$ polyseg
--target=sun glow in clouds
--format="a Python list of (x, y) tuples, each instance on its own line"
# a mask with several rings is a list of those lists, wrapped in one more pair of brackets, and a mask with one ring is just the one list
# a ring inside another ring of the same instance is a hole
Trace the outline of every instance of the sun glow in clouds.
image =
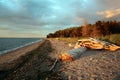
[(120, 14), (120, 8), (112, 10), (108, 10), (99, 12), (96, 13), (99, 15), (106, 16), (104, 17), (109, 18)]

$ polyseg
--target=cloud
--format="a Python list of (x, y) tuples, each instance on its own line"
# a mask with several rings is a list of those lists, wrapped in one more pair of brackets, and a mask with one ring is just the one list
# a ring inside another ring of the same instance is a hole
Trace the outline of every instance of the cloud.
[[(104, 17), (101, 17), (103, 16), (110, 17), (118, 14), (120, 5), (119, 4), (119, 0), (113, 0), (115, 1), (107, 0), (68, 0), (70, 1), (64, 0), (0, 0), (0, 30), (3, 30), (0, 33), (1, 34), (5, 33), (7, 36), (7, 31), (9, 32), (9, 30), (14, 32), (17, 34), (33, 34), (37, 35), (36, 34), (44, 36), (49, 33), (61, 29), (68, 28), (74, 26), (78, 26), (83, 24), (84, 20), (88, 20), (88, 22), (93, 23), (96, 21)], [(101, 16), (97, 16), (100, 15), (102, 15)], [(109, 11), (104, 11), (107, 10)], [(3, 31), (5, 31), (6, 29), (6, 32)], [(96, 13), (97, 11), (97, 15)], [(117, 10), (114, 10), (115, 9)]]
[[(27, 20), (29, 22), (31, 20), (30, 24), (33, 20), (33, 23), (35, 20), (35, 22), (40, 19), (44, 17), (45, 18), (48, 16), (50, 16), (52, 9), (50, 9), (51, 2), (50, 4), (49, 0), (26, 0), (28, 1), (21, 0), (21, 2), (19, 2), (20, 7), (19, 7), (17, 11), (16, 10), (15, 8), (12, 8), (12, 11), (9, 7), (12, 5), (14, 5), (16, 7), (19, 5), (11, 4), (10, 6), (10, 1), (6, 2), (4, 2), (4, 5), (2, 1), (0, 4), (0, 10), (1, 8), (0, 13), (1, 13), (0, 16), (1, 17), (5, 20), (5, 19), (8, 20), (12, 20), (12, 22), (16, 21), (14, 22), (20, 22), (22, 21), (26, 23)], [(11, 0), (11, 2), (13, 1), (15, 0)], [(3, 0), (5, 1), (7, 0)]]
[(97, 12), (97, 14), (105, 17), (108, 18), (115, 16), (120, 14), (120, 8), (112, 10), (107, 10), (99, 12)]
[[(40, 32), (38, 35), (38, 33), (34, 33), (28, 32), (27, 33), (25, 32), (19, 32), (8, 30), (0, 30), (0, 33), (4, 33), (5, 34), (0, 34), (0, 37), (40, 37), (44, 37), (44, 35), (40, 35)], [(23, 36), (23, 35), (24, 35), (25, 36)]]
[[(51, 0), (2, 0), (2, 2), (0, 4), (0, 10), (1, 8), (0, 15), (0, 21), (8, 23), (17, 24), (21, 24), (37, 26), (39, 25), (40, 27), (42, 26), (46, 26), (51, 24), (56, 25), (72, 25), (74, 24), (79, 25), (82, 20), (80, 19), (86, 18), (90, 20), (92, 22), (94, 22), (97, 17), (95, 14), (95, 11), (99, 9), (98, 8), (107, 6), (109, 4), (104, 4), (102, 3), (106, 1), (104, 0), (101, 1), (97, 0), (90, 0), (92, 1), (85, 0), (71, 0), (67, 1), (63, 0), (59, 1)], [(107, 0), (106, 3), (111, 3), (111, 2)], [(15, 7), (15, 8), (12, 7), (16, 6)], [(95, 16), (95, 18), (92, 17)], [(13, 3), (14, 1), (14, 5)], [(78, 19), (79, 17), (79, 21)]]
[[(118, 0), (104, 0), (104, 2), (105, 6), (107, 3), (107, 8), (116, 8), (120, 7), (120, 2), (119, 4), (120, 1)], [(103, 1), (103, 0), (102, 0), (102, 1)]]

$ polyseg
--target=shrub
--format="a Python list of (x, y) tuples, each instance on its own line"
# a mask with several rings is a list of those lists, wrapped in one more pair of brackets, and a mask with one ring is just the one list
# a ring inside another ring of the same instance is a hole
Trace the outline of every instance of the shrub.
[(109, 41), (115, 44), (120, 45), (120, 34), (113, 34), (115, 35), (111, 35), (109, 39)]

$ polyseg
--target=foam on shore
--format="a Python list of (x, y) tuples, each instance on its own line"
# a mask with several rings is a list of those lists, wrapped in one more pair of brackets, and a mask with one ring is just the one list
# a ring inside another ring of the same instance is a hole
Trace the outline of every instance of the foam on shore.
[(14, 51), (21, 48), (31, 45), (38, 42), (42, 41), (44, 39), (42, 39), (32, 42), (27, 43), (18, 47), (11, 49), (3, 51), (0, 51), (0, 55), (8, 53), (12, 51)]
[(8, 53), (2, 54), (0, 56), (0, 64), (7, 63), (8, 63), (18, 58), (23, 55), (24, 55), (29, 52), (36, 49), (37, 48), (46, 40), (39, 40), (37, 41), (26, 44), (23, 46), (21, 46), (17, 48), (10, 50), (10, 52), (8, 51), (9, 52), (5, 51)]

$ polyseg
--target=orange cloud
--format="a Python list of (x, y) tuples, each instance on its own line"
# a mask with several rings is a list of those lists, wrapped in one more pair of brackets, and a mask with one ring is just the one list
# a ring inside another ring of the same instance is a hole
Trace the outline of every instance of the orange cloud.
[(120, 14), (120, 8), (112, 10), (100, 11), (102, 12), (97, 12), (97, 14), (105, 17), (108, 18), (115, 16), (119, 14)]

